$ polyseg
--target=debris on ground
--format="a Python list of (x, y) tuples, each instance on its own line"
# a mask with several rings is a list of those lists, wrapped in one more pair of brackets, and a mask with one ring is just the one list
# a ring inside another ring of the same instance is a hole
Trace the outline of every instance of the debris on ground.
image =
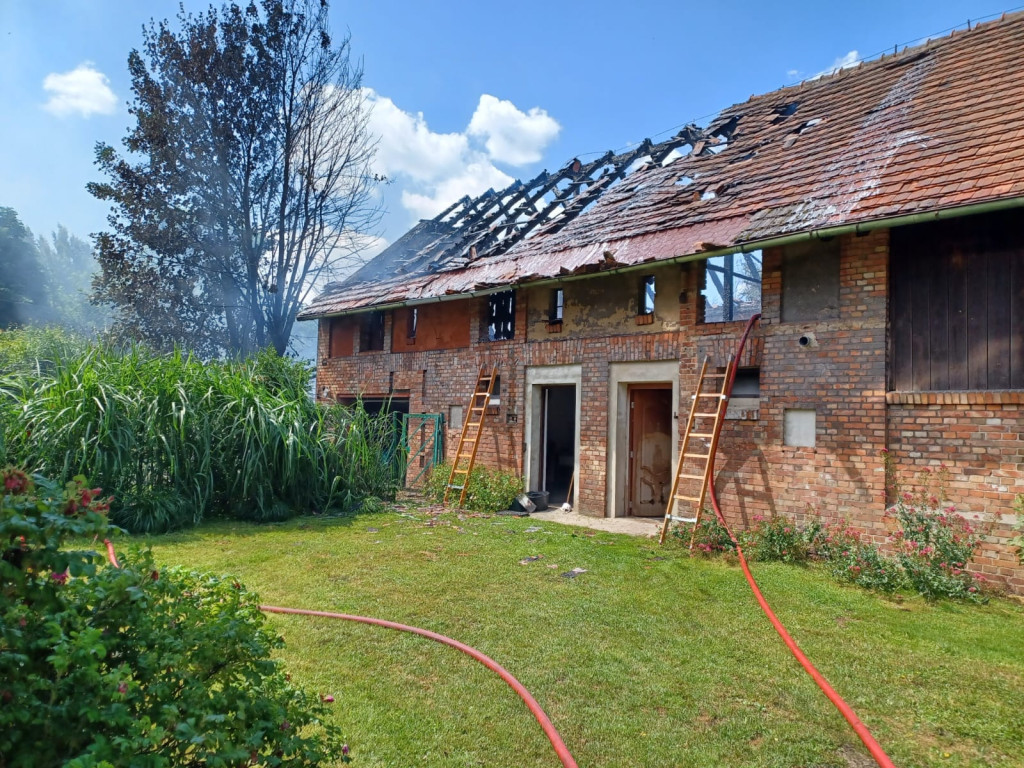
[(543, 558), (543, 555), (536, 555), (534, 556), (529, 556), (519, 561), (519, 565), (525, 565)]
[(580, 568), (577, 567), (560, 575), (564, 578), (571, 579), (576, 578), (579, 574), (586, 573), (586, 569)]

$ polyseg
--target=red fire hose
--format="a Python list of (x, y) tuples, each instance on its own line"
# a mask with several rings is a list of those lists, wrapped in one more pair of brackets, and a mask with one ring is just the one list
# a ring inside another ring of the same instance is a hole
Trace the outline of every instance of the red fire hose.
[(457, 649), (479, 662), (499, 675), (523, 700), (542, 728), (555, 750), (564, 768), (577, 768), (577, 764), (544, 711), (523, 685), (510, 673), (492, 659), (476, 649), (445, 636), (428, 630), (389, 621), (347, 614), (307, 610), (263, 605), (259, 608), (267, 613), (292, 614), (323, 617), (363, 623), (416, 634)]
[[(832, 687), (804, 654), (771, 609), (761, 592), (749, 569), (743, 550), (728, 524), (719, 504), (714, 482), (714, 469), (715, 455), (711, 455), (710, 480), (709, 486), (711, 503), (719, 523), (724, 527), (735, 547), (742, 570), (761, 608), (783, 641), (801, 665), (850, 725), (874, 759), (881, 768), (895, 768), (894, 764), (852, 709)], [(737, 364), (740, 359), (746, 342), (755, 322), (760, 319), (760, 314), (755, 314), (749, 321), (740, 340), (736, 353)], [(731, 394), (737, 366), (733, 366), (731, 375), (725, 390), (726, 398)]]
[[(518, 680), (494, 660), (474, 648), (432, 631), (379, 619), (346, 614), (262, 605), (260, 610), (271, 613), (313, 616), (363, 623), (416, 634), (457, 649), (498, 674), (522, 699), (541, 726), (556, 752), (564, 768), (578, 768), (577, 764), (551, 722), (538, 703)], [(713, 479), (715, 456), (710, 457), (711, 467), (710, 498), (716, 516), (734, 544), (742, 570), (761, 608), (786, 645), (804, 669), (848, 722), (877, 763), (882, 768), (895, 768), (894, 764), (851, 708), (832, 687), (804, 654), (768, 605), (751, 573), (741, 546), (725, 519), (718, 501)], [(760, 315), (756, 314), (750, 319), (739, 342), (735, 359), (740, 359), (749, 334)], [(104, 540), (111, 565), (119, 567), (113, 546), (109, 540)], [(733, 366), (732, 373), (725, 389), (726, 397), (730, 396), (737, 366)]]
[[(347, 614), (262, 605), (259, 610), (270, 613), (301, 615), (321, 617), (363, 623), (416, 634), (457, 649), (479, 662), (496, 673), (519, 695), (542, 728), (552, 745), (564, 768), (578, 768), (577, 764), (547, 715), (525, 687), (510, 673), (495, 661), (476, 649), (445, 636), (431, 631), (390, 621)], [(113, 546), (109, 539), (104, 539), (108, 560), (116, 568), (120, 568)]]

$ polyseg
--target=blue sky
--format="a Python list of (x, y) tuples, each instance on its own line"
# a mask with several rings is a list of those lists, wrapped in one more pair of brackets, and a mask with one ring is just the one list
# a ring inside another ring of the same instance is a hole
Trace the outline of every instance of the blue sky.
[[(994, 0), (954, 0), (826, 2), (631, 2), (518, 0), (514, 3), (397, 1), (351, 2), (332, 1), (333, 31), (351, 33), (353, 51), (364, 61), (367, 97), (374, 105), (373, 127), (380, 137), (378, 168), (394, 180), (384, 193), (378, 245), (399, 237), (419, 216), (430, 216), (457, 197), (558, 167), (575, 156), (621, 149), (648, 136), (661, 138), (686, 121), (702, 122), (737, 101), (810, 77), (853, 58), (870, 56), (1011, 8)], [(175, 16), (179, 0), (0, 0), (0, 206), (14, 207), (36, 234), (52, 232), (59, 221), (81, 237), (103, 228), (106, 208), (86, 193), (85, 183), (99, 178), (93, 166), (93, 147), (98, 140), (118, 146), (129, 124), (126, 103), (131, 97), (125, 59), (141, 42), (141, 26), (150, 19)], [(209, 3), (185, 0), (186, 10), (203, 10)]]

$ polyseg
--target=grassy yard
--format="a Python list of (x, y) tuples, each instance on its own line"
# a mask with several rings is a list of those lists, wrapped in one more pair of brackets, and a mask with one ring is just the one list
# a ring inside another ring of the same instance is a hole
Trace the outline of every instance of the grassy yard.
[[(267, 603), (376, 616), (439, 631), (481, 649), (515, 674), (543, 705), (582, 768), (613, 766), (854, 766), (873, 765), (846, 724), (791, 657), (757, 607), (737, 566), (689, 558), (681, 548), (658, 548), (655, 542), (520, 519), (454, 516), (412, 507), (369, 515), (258, 526), (230, 522), (151, 539), (160, 562), (237, 575)], [(887, 599), (834, 583), (820, 572), (783, 565), (753, 564), (762, 589), (796, 639), (900, 766), (1023, 766), (1024, 758), (1024, 608), (1003, 599), (986, 606)], [(349, 739), (356, 766), (555, 766), (554, 752), (521, 702), (496, 676), (452, 649), (407, 634), (327, 619), (273, 616), (288, 644), (283, 655), (295, 681), (337, 699), (332, 711)], [(563, 575), (575, 568), (586, 569), (573, 579)]]

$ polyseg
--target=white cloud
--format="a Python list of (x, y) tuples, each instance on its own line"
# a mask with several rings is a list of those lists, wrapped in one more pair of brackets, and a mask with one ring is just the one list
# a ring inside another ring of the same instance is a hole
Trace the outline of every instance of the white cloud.
[(422, 113), (412, 114), (402, 110), (389, 98), (380, 96), (371, 89), (364, 89), (364, 93), (372, 108), (369, 120), (369, 129), (380, 139), (375, 160), (378, 172), (390, 176), (404, 174), (416, 181), (429, 182), (449, 175), (464, 165), (463, 159), (469, 150), (469, 139), (461, 133), (435, 133), (430, 130)]
[(438, 133), (431, 130), (423, 114), (405, 112), (390, 99), (368, 88), (362, 91), (372, 109), (369, 124), (370, 129), (379, 139), (374, 171), (386, 176), (400, 186), (402, 205), (417, 218), (431, 218), (462, 197), (478, 195), (490, 188), (500, 190), (512, 182), (513, 178), (497, 167), (496, 163), (520, 165), (540, 160), (542, 151), (558, 133), (560, 126), (541, 109), (535, 107), (525, 114), (509, 102), (483, 94), (466, 131), (450, 133)]
[(859, 61), (859, 54), (857, 50), (852, 50), (843, 56), (837, 58), (829, 68), (818, 73), (809, 79), (817, 79), (827, 75), (834, 74), (840, 70), (855, 66)]
[(60, 117), (77, 114), (85, 118), (93, 114), (113, 114), (117, 106), (117, 99), (109, 85), (109, 79), (89, 61), (81, 63), (73, 70), (63, 73), (49, 73), (43, 81), (43, 87), (50, 95), (43, 108)]
[(518, 166), (540, 161), (544, 149), (558, 136), (561, 126), (544, 110), (534, 106), (525, 114), (510, 101), (502, 100), (488, 94), (482, 94), (468, 127), (468, 133), (472, 136), (483, 137), (488, 154), (495, 160)]
[(421, 193), (403, 190), (402, 195), (402, 204), (418, 218), (432, 218), (454, 202), (466, 195), (473, 197), (491, 189), (500, 190), (511, 184), (514, 179), (501, 171), (485, 159), (471, 162), (458, 174), (439, 181), (429, 192)]

